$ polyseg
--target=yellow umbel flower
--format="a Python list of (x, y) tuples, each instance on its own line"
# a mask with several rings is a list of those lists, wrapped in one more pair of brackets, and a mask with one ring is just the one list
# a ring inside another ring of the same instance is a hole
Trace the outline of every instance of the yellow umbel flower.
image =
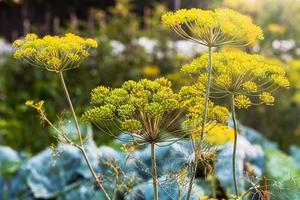
[(91, 48), (97, 48), (97, 42), (92, 39), (84, 39), (78, 36), (71, 33), (69, 33), (62, 37), (52, 36), (47, 35), (42, 38), (38, 38), (36, 34), (27, 34), (24, 40), (16, 40), (12, 45), (17, 49), (13, 56), (17, 59), (21, 59), (33, 65), (46, 68), (47, 70), (56, 72), (60, 72), (74, 68), (78, 67), (81, 61), (89, 55), (88, 51)]
[(182, 37), (210, 47), (214, 46), (229, 45), (242, 44), (240, 45), (252, 44), (259, 40), (263, 40), (263, 34), (261, 28), (253, 24), (252, 19), (233, 10), (226, 9), (205, 10), (193, 8), (191, 9), (182, 9), (175, 12), (168, 12), (162, 16), (162, 23), (167, 26), (173, 28), (176, 32), (176, 33)]
[[(252, 55), (241, 52), (236, 51), (232, 52), (222, 52), (214, 53), (212, 57), (213, 61), (212, 65), (213, 69), (211, 84), (211, 97), (222, 98), (226, 96), (236, 96), (236, 106), (239, 108), (247, 108), (251, 105), (256, 105), (260, 104), (273, 105), (275, 98), (270, 93), (281, 87), (285, 88), (289, 87), (289, 82), (286, 76), (284, 69), (276, 64), (272, 63), (267, 59), (259, 55)], [(207, 74), (208, 54), (206, 54), (191, 62), (191, 64), (184, 65), (181, 70), (187, 74), (199, 76), (198, 81), (205, 85), (206, 83), (204, 78), (203, 80), (203, 75)]]

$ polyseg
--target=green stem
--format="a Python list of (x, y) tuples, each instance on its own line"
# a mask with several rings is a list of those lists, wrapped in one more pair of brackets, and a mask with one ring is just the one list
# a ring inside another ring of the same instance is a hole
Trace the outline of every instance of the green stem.
[(151, 143), (151, 153), (152, 169), (153, 184), (154, 192), (154, 199), (156, 200), (160, 199), (158, 197), (158, 183), (157, 170), (156, 161), (155, 148), (155, 144), (153, 143)]
[(217, 194), (217, 193), (216, 189), (217, 191), (216, 187), (217, 189), (216, 181), (216, 176), (214, 175), (212, 175), (211, 185), (212, 189), (212, 197), (215, 198), (216, 198)]
[(200, 144), (202, 143), (204, 135), (206, 122), (207, 122), (208, 109), (208, 105), (210, 92), (211, 83), (212, 75), (212, 49), (213, 48), (209, 47), (209, 52), (208, 50), (209, 55), (208, 62), (208, 76), (206, 88), (205, 101), (204, 107), (203, 120), (201, 130)]
[(73, 104), (70, 97), (67, 87), (64, 80), (63, 73), (61, 72), (59, 72), (59, 75), (61, 83), (65, 93), (65, 95), (67, 99), (68, 104), (71, 110), (73, 118), (74, 119), (77, 132), (77, 135), (80, 142), (80, 145), (83, 146), (83, 142), (81, 133), (77, 117), (74, 109)]
[(192, 167), (193, 167), (192, 170), (192, 176), (190, 180), (188, 189), (187, 198), (185, 199), (189, 200), (191, 195), (191, 193), (193, 186), (193, 182), (195, 178), (196, 174), (196, 170), (197, 170), (198, 163), (196, 159), (196, 151), (195, 153), (195, 161)]
[[(202, 149), (201, 145), (202, 145), (205, 129), (205, 127), (207, 120), (208, 110), (208, 106), (210, 91), (212, 75), (212, 48), (210, 45), (208, 48), (209, 59), (208, 57), (208, 73), (205, 98), (204, 104), (204, 108), (203, 119), (201, 126), (200, 145), (200, 150)], [(197, 155), (196, 146), (195, 141), (193, 141), (193, 145), (195, 156), (194, 165), (193, 163), (192, 171), (192, 175), (190, 180), (186, 199), (189, 200), (191, 196), (192, 186), (193, 188), (193, 182), (195, 178), (197, 169), (198, 162)]]
[(111, 200), (111, 199), (103, 186), (91, 164), (89, 159), (84, 148), (84, 145), (81, 132), (80, 129), (77, 117), (74, 109), (73, 104), (70, 97), (67, 87), (64, 80), (63, 73), (61, 72), (59, 72), (60, 81), (64, 90), (65, 95), (70, 108), (74, 119), (78, 137), (80, 142), (79, 150), (80, 150), (87, 164), (89, 169), (95, 180), (97, 185), (101, 190), (104, 194), (107, 200)]
[(238, 131), (236, 117), (235, 106), (235, 102), (234, 95), (232, 95), (231, 100), (231, 108), (232, 116), (234, 127), (234, 144), (232, 160), (232, 169), (234, 185), (235, 193), (236, 197), (238, 197), (238, 189), (236, 177), (236, 157), (237, 143), (237, 139)]

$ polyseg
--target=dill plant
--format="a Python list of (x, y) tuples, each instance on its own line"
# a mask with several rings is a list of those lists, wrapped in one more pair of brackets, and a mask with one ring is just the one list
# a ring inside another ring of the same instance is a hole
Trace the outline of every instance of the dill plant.
[[(83, 114), (83, 119), (93, 122), (103, 133), (106, 133), (122, 141), (134, 143), (138, 146), (149, 144), (151, 145), (151, 154), (154, 195), (155, 200), (159, 199), (158, 188), (158, 175), (156, 165), (156, 155), (155, 146), (165, 146), (182, 139), (192, 132), (186, 132), (187, 129), (194, 129), (196, 124), (202, 121), (204, 107), (202, 104), (204, 90), (199, 90), (192, 86), (185, 86), (177, 93), (172, 90), (171, 82), (164, 78), (159, 78), (152, 81), (147, 79), (143, 79), (137, 82), (131, 80), (126, 82), (119, 88), (111, 88), (99, 86), (91, 91), (91, 103), (94, 105)], [(211, 109), (209, 113), (209, 119), (214, 122), (214, 125), (220, 125), (228, 120), (229, 114), (228, 110), (220, 106), (215, 106), (211, 103), (210, 105)], [(129, 137), (119, 137), (120, 132), (126, 133)]]
[[(97, 127), (105, 133), (117, 138), (120, 132), (115, 132), (111, 129), (121, 130), (120, 131), (126, 132), (131, 136), (127, 139), (121, 138), (118, 139), (128, 142), (133, 142), (139, 145), (150, 144), (151, 146), (151, 160), (154, 194), (155, 199), (158, 200), (158, 174), (156, 164), (155, 145), (162, 142), (171, 142), (175, 139), (167, 134), (175, 130), (178, 125), (177, 121), (181, 110), (180, 96), (171, 90), (171, 84), (167, 79), (162, 78), (152, 81), (145, 79), (138, 82), (132, 81), (128, 81), (123, 84), (121, 88), (117, 88), (113, 89), (102, 86), (100, 86), (94, 89), (91, 94), (91, 103), (95, 106), (87, 111), (83, 114), (83, 119), (93, 122)], [(108, 124), (114, 125), (114, 128)]]
[(14, 54), (14, 58), (23, 60), (34, 66), (42, 68), (55, 73), (59, 76), (61, 85), (63, 89), (76, 126), (77, 136), (78, 141), (74, 141), (69, 135), (62, 130), (54, 126), (47, 117), (43, 107), (44, 101), (35, 102), (27, 100), (26, 105), (33, 107), (39, 114), (42, 120), (48, 123), (59, 135), (63, 141), (72, 145), (78, 148), (82, 154), (97, 185), (104, 194), (105, 198), (109, 200), (111, 199), (103, 186), (101, 181), (97, 175), (87, 155), (84, 145), (84, 139), (81, 132), (76, 114), (64, 78), (63, 72), (75, 68), (79, 67), (82, 61), (89, 56), (89, 50), (98, 46), (96, 41), (92, 39), (85, 39), (71, 33), (69, 33), (62, 37), (48, 35), (40, 38), (35, 34), (27, 34), (24, 40), (18, 40), (14, 41), (13, 45), (16, 49)]
[[(265, 57), (258, 55), (252, 55), (237, 51), (235, 52), (218, 52), (213, 55), (213, 68), (211, 86), (210, 98), (224, 98), (228, 97), (231, 110), (234, 129), (234, 142), (232, 162), (232, 171), (236, 198), (238, 198), (239, 194), (237, 186), (236, 173), (235, 165), (238, 129), (237, 127), (236, 108), (241, 109), (246, 109), (252, 106), (265, 104), (266, 105), (273, 105), (275, 102), (275, 97), (271, 94), (280, 88), (285, 88), (289, 87), (289, 82), (286, 76), (286, 74), (283, 68), (277, 65), (270, 63)], [(196, 73), (198, 78), (197, 82), (205, 83), (207, 74), (206, 67), (208, 63), (207, 59), (209, 55), (205, 54), (199, 58), (184, 66), (181, 70), (191, 75)]]
[[(201, 151), (201, 146), (203, 141), (207, 119), (208, 106), (213, 68), (212, 48), (217, 47), (221, 47), (225, 45), (243, 46), (255, 43), (258, 40), (263, 40), (263, 33), (260, 27), (253, 24), (252, 19), (233, 10), (229, 9), (201, 10), (203, 9), (191, 8), (193, 9), (181, 9), (177, 11), (165, 13), (162, 17), (162, 23), (168, 27), (172, 27), (178, 35), (186, 39), (208, 47), (207, 65), (205, 65), (206, 75), (205, 80), (206, 91), (204, 103), (205, 108), (203, 114), (203, 120), (201, 124), (200, 137), (199, 145), (196, 146)], [(197, 167), (197, 157), (195, 157), (195, 161), (192, 170), (192, 177), (190, 181), (187, 199), (190, 199), (190, 196)], [(197, 141), (192, 140), (194, 147)]]

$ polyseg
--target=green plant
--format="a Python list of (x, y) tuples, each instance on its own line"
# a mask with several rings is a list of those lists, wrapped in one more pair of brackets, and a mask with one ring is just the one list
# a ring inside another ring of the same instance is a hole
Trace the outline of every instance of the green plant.
[(47, 117), (43, 108), (44, 101), (40, 101), (36, 103), (30, 100), (26, 102), (26, 105), (30, 106), (36, 109), (41, 118), (42, 121), (44, 121), (52, 127), (64, 140), (63, 142), (71, 144), (78, 148), (81, 152), (87, 164), (89, 169), (95, 180), (98, 186), (102, 191), (107, 199), (111, 199), (106, 191), (92, 166), (86, 153), (84, 145), (84, 139), (81, 132), (76, 114), (64, 79), (63, 72), (74, 68), (79, 67), (80, 63), (89, 55), (88, 49), (97, 47), (97, 42), (92, 39), (85, 39), (70, 33), (63, 37), (51, 36), (46, 36), (42, 38), (38, 38), (35, 34), (27, 34), (24, 40), (16, 40), (13, 45), (17, 49), (14, 54), (15, 59), (21, 59), (35, 66), (44, 68), (49, 71), (57, 73), (60, 79), (60, 82), (63, 89), (76, 126), (77, 134), (76, 142), (63, 130), (54, 126)]
[(95, 88), (92, 92), (92, 97), (91, 101), (95, 107), (85, 112), (83, 118), (96, 124), (98, 128), (104, 132), (116, 137), (119, 131), (110, 131), (112, 127), (108, 127), (108, 124), (115, 124), (116, 130), (125, 131), (130, 135), (129, 139), (125, 139), (140, 145), (151, 144), (152, 171), (153, 181), (153, 186), (156, 200), (158, 199), (158, 184), (155, 149), (155, 145), (162, 142), (171, 142), (175, 139), (170, 135), (170, 131), (178, 134), (178, 118), (180, 115), (181, 102), (180, 101), (180, 96), (172, 91), (170, 82), (163, 78), (152, 81), (145, 79), (138, 82), (132, 81), (128, 81), (123, 84), (121, 88), (112, 89), (101, 86)]
[[(217, 9), (213, 11), (197, 9), (193, 8), (194, 9), (182, 9), (175, 12), (169, 12), (162, 16), (162, 21), (165, 25), (174, 29), (177, 34), (184, 38), (208, 47), (208, 63), (202, 67), (208, 72), (202, 78), (206, 81), (202, 83), (206, 86), (206, 91), (204, 104), (203, 121), (201, 122), (200, 139), (198, 145), (195, 145), (196, 141), (193, 141), (193, 146), (197, 147), (201, 151), (201, 147), (203, 142), (203, 138), (207, 121), (208, 105), (211, 86), (213, 67), (213, 58), (212, 47), (220, 47), (226, 45), (245, 45), (252, 44), (259, 40), (263, 39), (263, 34), (261, 28), (253, 24), (251, 18), (240, 14), (232, 10), (226, 9)], [(198, 158), (195, 156), (195, 162), (192, 171), (192, 177), (190, 181), (189, 191), (187, 197), (189, 200), (196, 172)], [(236, 193), (237, 195), (237, 187), (235, 187)], [(198, 150), (194, 149), (195, 153)]]
[[(216, 141), (210, 138), (210, 133), (226, 132), (229, 114), (227, 109), (213, 103), (211, 99), (229, 97), (234, 129), (232, 165), (232, 171), (235, 194), (234, 199), (241, 199), (237, 186), (236, 169), (236, 152), (238, 132), (236, 114), (236, 108), (240, 109), (262, 104), (273, 105), (275, 100), (271, 93), (281, 87), (289, 87), (289, 82), (282, 68), (270, 62), (261, 56), (237, 52), (225, 52), (213, 53), (213, 48), (221, 47), (227, 45), (247, 45), (263, 38), (261, 29), (252, 23), (251, 19), (234, 11), (225, 9), (217, 9), (213, 11), (204, 11), (199, 9), (182, 10), (163, 15), (162, 20), (164, 24), (174, 29), (180, 36), (208, 47), (208, 53), (182, 67), (182, 71), (192, 77), (197, 76), (194, 85), (182, 87), (178, 92), (173, 91), (171, 82), (164, 78), (158, 78), (153, 81), (146, 79), (138, 81), (126, 81), (121, 87), (112, 89), (104, 86), (100, 86), (92, 90), (91, 97), (92, 108), (88, 109), (83, 116), (84, 120), (93, 122), (101, 131), (122, 141), (131, 142), (140, 146), (150, 143), (151, 167), (153, 181), (154, 199), (159, 200), (158, 187), (158, 175), (156, 163), (156, 145), (168, 145), (187, 137), (191, 138), (195, 158), (192, 164), (191, 176), (188, 187), (187, 199), (190, 199), (197, 168), (199, 162), (211, 162), (214, 157), (214, 152), (207, 153), (204, 146), (206, 141), (214, 145)], [(72, 137), (62, 129), (57, 127), (49, 120), (43, 107), (44, 101), (35, 102), (30, 100), (25, 103), (37, 111), (43, 122), (45, 122), (57, 132), (59, 142), (71, 144), (79, 149), (97, 185), (108, 200), (115, 198), (115, 193), (111, 198), (96, 173), (87, 156), (84, 145), (85, 139), (80, 129), (78, 119), (64, 79), (63, 72), (78, 67), (89, 54), (89, 49), (97, 47), (97, 42), (92, 39), (85, 39), (70, 33), (63, 37), (49, 36), (39, 38), (34, 34), (28, 34), (24, 40), (17, 40), (13, 43), (16, 50), (14, 57), (25, 61), (32, 65), (40, 67), (57, 74), (68, 103), (77, 131), (77, 139)], [(124, 132), (129, 137), (119, 137), (120, 132)], [(126, 11), (123, 15), (129, 15)]]
[[(110, 89), (106, 87), (100, 86), (91, 91), (91, 103), (95, 106), (86, 111), (83, 118), (94, 123), (104, 133), (106, 133), (122, 141), (130, 142), (138, 145), (151, 144), (151, 149), (152, 167), (153, 185), (155, 193), (155, 199), (158, 199), (158, 185), (155, 150), (155, 145), (167, 145), (182, 139), (188, 134), (193, 135), (198, 128), (197, 124), (203, 120), (202, 113), (204, 110), (203, 101), (204, 87), (200, 89), (195, 86), (188, 86), (182, 87), (178, 94), (172, 91), (171, 82), (164, 78), (160, 78), (152, 81), (145, 79), (137, 82), (133, 81), (128, 81), (123, 84), (121, 88)], [(210, 102), (210, 110), (208, 117), (212, 123), (211, 129), (220, 124), (226, 124), (229, 116), (227, 109), (219, 106), (215, 106)], [(124, 132), (128, 134), (128, 138), (117, 137), (120, 132)]]
[[(222, 52), (213, 54), (213, 78), (211, 84), (212, 91), (211, 94), (211, 98), (222, 98), (229, 97), (235, 134), (232, 162), (233, 169), (232, 170), (236, 197), (239, 196), (237, 185), (235, 164), (237, 141), (237, 136), (238, 132), (235, 108), (246, 109), (253, 105), (261, 105), (259, 104), (273, 105), (276, 99), (270, 94), (281, 87), (289, 87), (289, 82), (285, 75), (285, 71), (280, 67), (269, 62), (264, 57), (257, 55), (251, 55), (240, 52)], [(206, 54), (195, 60), (190, 64), (184, 66), (182, 70), (190, 74), (200, 74), (198, 81), (205, 83), (206, 77), (205, 67), (207, 64), (207, 57), (210, 56)]]

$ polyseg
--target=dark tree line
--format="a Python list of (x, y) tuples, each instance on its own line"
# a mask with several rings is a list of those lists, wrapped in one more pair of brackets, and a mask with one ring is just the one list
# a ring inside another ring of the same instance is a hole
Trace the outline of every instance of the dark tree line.
[[(117, 0), (4, 0), (0, 1), (0, 36), (10, 41), (14, 40), (23, 35), (29, 32), (35, 32), (41, 35), (48, 34), (54, 34), (58, 33), (61, 27), (68, 27), (75, 30), (79, 28), (79, 21), (84, 21), (91, 24), (93, 21), (91, 13), (92, 9), (101, 9), (105, 11), (107, 10), (115, 4)], [(195, 0), (167, 0), (163, 1), (155, 0), (130, 0), (134, 7), (133, 12), (134, 12), (142, 16), (151, 9), (151, 6), (156, 3), (162, 3), (168, 6), (171, 10), (178, 9), (182, 7), (189, 7), (198, 6), (205, 7), (212, 0), (203, 0), (199, 1)]]

